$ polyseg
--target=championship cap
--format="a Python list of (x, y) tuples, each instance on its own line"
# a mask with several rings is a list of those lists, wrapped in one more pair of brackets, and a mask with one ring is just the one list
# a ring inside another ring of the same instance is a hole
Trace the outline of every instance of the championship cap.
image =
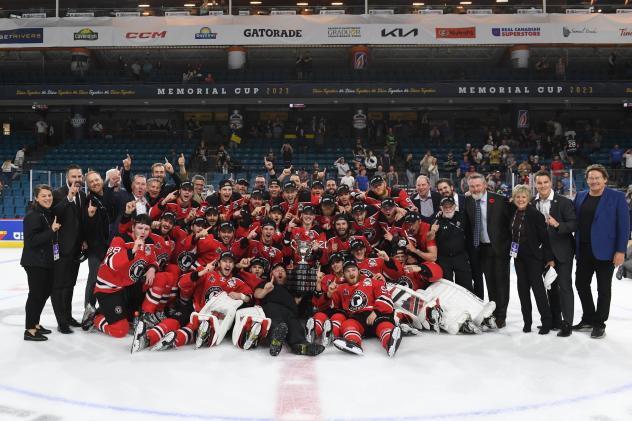
[(379, 175), (375, 175), (377, 176), (372, 177), (370, 181), (370, 185), (373, 186), (379, 185), (380, 184), (384, 182), (384, 178), (381, 176)]
[(455, 205), (456, 203), (453, 197), (451, 196), (447, 197), (445, 197), (441, 199), (440, 204), (440, 206), (449, 205)]
[(321, 206), (334, 206), (336, 203), (335, 199), (332, 197), (327, 195), (322, 197), (321, 202), (320, 201)]
[(232, 223), (230, 222), (222, 222), (220, 225), (220, 230), (227, 230), (234, 231), (235, 229)]
[(350, 192), (350, 189), (348, 185), (346, 184), (341, 184), (337, 189), (337, 193), (338, 195), (345, 194)]
[(283, 190), (296, 190), (297, 188), (294, 182), (290, 181), (289, 181), (283, 184)]
[(231, 181), (227, 179), (223, 179), (225, 180), (220, 181), (218, 187), (218, 189), (221, 189), (228, 186), (232, 188), (233, 185)]
[(236, 261), (236, 257), (235, 256), (232, 252), (228, 251), (225, 251), (220, 254), (219, 260), (227, 259), (231, 259), (234, 263)]
[(187, 181), (180, 183), (180, 190), (184, 190), (193, 191), (194, 189), (194, 187), (192, 183), (188, 181)]
[(176, 219), (176, 215), (172, 212), (166, 212), (161, 215), (160, 219), (169, 220), (173, 223), (175, 223)]
[(349, 248), (350, 246), (350, 250), (356, 250), (361, 249), (366, 247), (364, 242), (362, 240), (358, 239), (353, 239), (350, 243)]
[(219, 213), (218, 209), (214, 206), (208, 206), (205, 211), (205, 215), (214, 214), (219, 214)]
[(279, 205), (274, 205), (270, 207), (269, 213), (275, 212), (284, 213), (283, 208)]
[(311, 188), (315, 188), (316, 187), (320, 188), (324, 188), (324, 184), (320, 180), (316, 180), (311, 183)]
[(366, 207), (364, 203), (354, 203), (352, 207), (352, 212), (359, 212), (366, 211)]
[(315, 211), (314, 207), (310, 204), (305, 204), (301, 209), (301, 213), (304, 214), (304, 213), (313, 214), (315, 213)]
[(396, 206), (396, 205), (395, 201), (392, 198), (388, 197), (390, 198), (386, 198), (381, 201), (381, 208), (391, 208)]
[(354, 259), (349, 259), (351, 260), (346, 260), (343, 265), (343, 270), (345, 270), (350, 267), (354, 267), (358, 268), (358, 264), (357, 263)]
[(206, 219), (199, 217), (195, 219), (194, 220), (192, 224), (197, 226), (206, 227), (208, 226)]

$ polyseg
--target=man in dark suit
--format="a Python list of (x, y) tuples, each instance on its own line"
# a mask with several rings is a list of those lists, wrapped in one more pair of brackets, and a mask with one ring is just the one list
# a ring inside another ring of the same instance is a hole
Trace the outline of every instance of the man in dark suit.
[[(578, 193), (575, 199), (575, 205), (577, 221), (576, 244), (576, 287), (582, 305), (583, 315), (581, 321), (572, 329), (581, 330), (592, 327), (591, 337), (597, 339), (605, 336), (605, 324), (609, 316), (612, 278), (615, 266), (623, 264), (630, 232), (629, 212), (624, 193), (606, 187), (608, 179), (608, 173), (602, 165), (596, 164), (588, 166), (585, 174), (589, 190)], [(598, 295), (596, 310), (590, 286), (594, 274), (596, 274)]]
[(508, 200), (503, 196), (487, 191), (487, 183), (483, 175), (475, 173), (468, 177), (468, 183), (470, 195), (465, 199), (465, 209), (472, 231), (470, 249), (470, 253), (475, 294), (484, 299), (483, 276), (484, 275), (490, 301), (494, 301), (496, 305), (495, 315), (497, 328), (505, 327), (506, 314), (509, 298), (510, 257), (509, 252), (511, 240), (509, 215), (510, 211)]
[(442, 198), (448, 197), (452, 197), (456, 205), (456, 211), (464, 212), (465, 206), (465, 196), (455, 192), (454, 186), (451, 180), (447, 178), (442, 178), (438, 180), (437, 179), (436, 188), (438, 192)]
[(548, 294), (552, 316), (553, 328), (560, 328), (557, 336), (564, 337), (571, 336), (574, 310), (574, 296), (572, 284), (572, 271), (575, 243), (573, 235), (576, 227), (576, 218), (574, 205), (570, 199), (553, 192), (551, 176), (547, 171), (540, 170), (535, 175), (535, 183), (538, 193), (532, 202), (535, 206), (545, 217), (550, 244), (554, 255), (555, 269), (558, 275)]
[(87, 213), (87, 204), (86, 195), (81, 189), (83, 185), (83, 175), (80, 166), (72, 164), (68, 167), (66, 175), (66, 186), (60, 188), (53, 193), (53, 212), (61, 226), (58, 232), (59, 253), (55, 257), (53, 273), (54, 279), (51, 300), (58, 325), (58, 330), (62, 333), (73, 333), (69, 326), (80, 327), (80, 323), (72, 317), (72, 297), (77, 278), (80, 262), (80, 256), (82, 251), (83, 235), (82, 231)]
[(421, 220), (427, 223), (432, 223), (437, 213), (440, 209), (440, 203), (442, 196), (437, 192), (432, 190), (432, 186), (428, 177), (424, 175), (420, 175), (416, 181), (416, 192), (411, 199), (421, 216)]

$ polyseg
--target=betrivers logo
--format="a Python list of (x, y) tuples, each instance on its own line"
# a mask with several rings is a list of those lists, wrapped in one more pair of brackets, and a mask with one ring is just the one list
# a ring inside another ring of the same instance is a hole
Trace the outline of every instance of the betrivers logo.
[(598, 32), (596, 28), (590, 28), (586, 27), (578, 28), (568, 27), (564, 26), (562, 29), (563, 35), (564, 37), (568, 37), (573, 34), (595, 34)]
[(381, 37), (392, 37), (403, 38), (411, 36), (416, 38), (419, 34), (419, 28), (413, 28), (409, 30), (402, 28), (394, 28), (390, 30), (386, 28), (381, 28)]
[(498, 37), (537, 37), (541, 36), (541, 27), (499, 27), (491, 29), (493, 36)]
[(98, 39), (98, 32), (96, 32), (89, 28), (84, 28), (74, 33), (74, 40), (83, 41), (93, 41)]
[(195, 39), (216, 39), (217, 37), (217, 33), (212, 32), (210, 28), (208, 27), (202, 27), (199, 32), (195, 34)]

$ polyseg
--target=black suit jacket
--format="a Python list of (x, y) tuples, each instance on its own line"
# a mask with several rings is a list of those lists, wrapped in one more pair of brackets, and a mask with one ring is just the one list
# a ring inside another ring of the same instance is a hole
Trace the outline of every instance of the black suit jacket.
[[(554, 259), (553, 253), (551, 249), (549, 238), (546, 227), (545, 218), (533, 205), (529, 204), (525, 211), (525, 217), (523, 223), (525, 226), (523, 232), (527, 236), (520, 236), (519, 257), (521, 254), (543, 261), (542, 267), (547, 262)], [(517, 209), (512, 203), (511, 220), (512, 222)]]
[[(495, 254), (499, 256), (506, 256), (509, 260), (509, 251), (511, 242), (510, 225), (510, 206), (506, 197), (495, 193), (487, 192), (487, 229), (490, 239), (492, 248)], [(472, 231), (475, 226), (475, 200), (470, 196), (465, 197), (465, 210)], [(473, 236), (469, 236), (472, 240), (471, 246), (473, 247)]]
[(85, 225), (85, 215), (87, 215), (87, 201), (85, 192), (79, 190), (80, 206), (76, 206), (75, 202), (71, 202), (67, 199), (69, 188), (65, 186), (58, 189), (53, 192), (53, 212), (61, 226), (58, 232), (58, 237), (61, 257), (78, 258), (81, 251), (81, 244), (84, 238), (83, 228)]
[[(430, 191), (433, 208), (433, 213), (431, 217), (426, 217), (422, 215), (421, 217), (423, 221), (429, 223), (433, 222), (437, 214), (440, 209), (440, 202), (442, 198), (441, 194), (435, 191)], [(421, 209), (421, 201), (418, 193), (414, 193), (411, 199), (412, 203), (416, 206), (419, 212)]]
[[(547, 224), (547, 230), (549, 237), (551, 248), (556, 259), (561, 262), (569, 262), (574, 258), (575, 242), (573, 235), (576, 229), (576, 215), (574, 205), (570, 199), (555, 193), (550, 208), (549, 215), (559, 222), (559, 226), (555, 228)], [(537, 208), (540, 199), (534, 198), (532, 201), (533, 205)]]
[(38, 205), (30, 209), (26, 215), (23, 222), (24, 245), (20, 264), (25, 267), (53, 268), (53, 241), (56, 237), (51, 228), (54, 217), (51, 210), (47, 210)]

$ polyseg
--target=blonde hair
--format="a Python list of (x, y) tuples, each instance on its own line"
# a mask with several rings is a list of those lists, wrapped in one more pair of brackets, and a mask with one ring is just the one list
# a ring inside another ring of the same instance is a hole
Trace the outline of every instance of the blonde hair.
[(514, 187), (512, 193), (512, 201), (515, 201), (515, 197), (520, 194), (525, 194), (530, 202), (532, 198), (531, 190), (527, 185), (523, 184), (519, 184)]

